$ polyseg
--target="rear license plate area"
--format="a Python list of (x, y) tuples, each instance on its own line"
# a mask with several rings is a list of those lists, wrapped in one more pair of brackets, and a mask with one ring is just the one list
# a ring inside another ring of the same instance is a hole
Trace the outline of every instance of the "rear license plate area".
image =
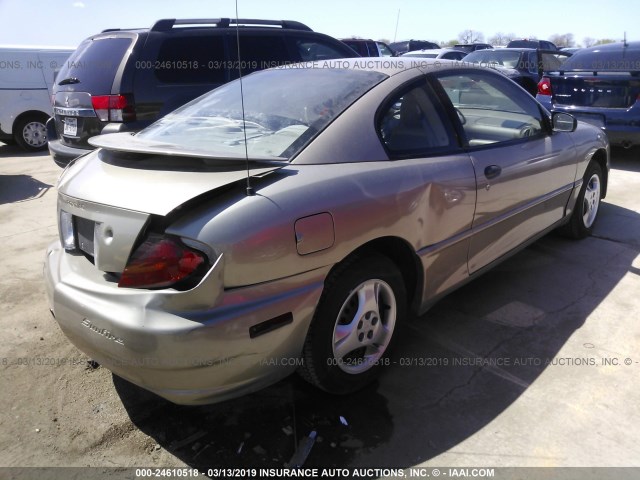
[(73, 136), (77, 136), (77, 132), (78, 128), (77, 123), (77, 118), (71, 117), (64, 117), (63, 122), (64, 126), (63, 133), (64, 135)]
[(75, 220), (78, 246), (78, 248), (82, 251), (92, 257), (94, 256), (94, 241), (95, 221), (90, 220), (75, 216)]

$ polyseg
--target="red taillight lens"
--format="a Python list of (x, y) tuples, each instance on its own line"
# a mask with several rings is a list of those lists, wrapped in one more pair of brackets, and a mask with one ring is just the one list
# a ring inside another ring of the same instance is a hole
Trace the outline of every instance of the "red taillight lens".
[(136, 117), (134, 104), (131, 95), (104, 95), (102, 96), (92, 96), (92, 105), (98, 117), (101, 121), (112, 121), (116, 122), (129, 121), (134, 121)]
[(547, 77), (542, 77), (542, 78), (538, 84), (538, 94), (541, 95), (552, 95), (551, 83), (549, 78)]
[(136, 250), (131, 257), (121, 276), (118, 287), (147, 288), (161, 288), (171, 286), (189, 277), (197, 271), (201, 265), (206, 264), (206, 255), (184, 245), (176, 239), (152, 233)]

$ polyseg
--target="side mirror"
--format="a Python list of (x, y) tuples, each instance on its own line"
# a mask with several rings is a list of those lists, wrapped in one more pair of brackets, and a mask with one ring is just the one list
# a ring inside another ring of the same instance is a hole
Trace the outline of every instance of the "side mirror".
[(552, 115), (552, 127), (553, 131), (560, 132), (573, 132), (577, 127), (577, 119), (573, 116), (567, 113), (561, 112), (554, 112)]

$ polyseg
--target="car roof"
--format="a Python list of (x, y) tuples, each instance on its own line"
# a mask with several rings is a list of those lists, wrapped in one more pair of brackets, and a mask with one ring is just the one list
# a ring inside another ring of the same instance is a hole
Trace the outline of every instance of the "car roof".
[(311, 28), (301, 22), (290, 20), (237, 19), (228, 18), (178, 19), (162, 19), (158, 20), (150, 27), (122, 28), (109, 28), (102, 31), (97, 35), (121, 32), (167, 32), (171, 31), (177, 26), (176, 30), (182, 30), (186, 28), (196, 29), (197, 28), (225, 29), (238, 27), (240, 29), (257, 28), (267, 30), (276, 30), (281, 29), (313, 32)]
[(527, 47), (506, 47), (504, 48), (495, 48), (491, 49), (477, 50), (480, 51), (516, 51), (520, 52), (525, 51), (535, 51), (538, 49)]
[(404, 55), (414, 54), (425, 53), (435, 53), (454, 52), (467, 53), (465, 51), (453, 48), (441, 48), (439, 49), (426, 49), (414, 50), (410, 52), (408, 52)]

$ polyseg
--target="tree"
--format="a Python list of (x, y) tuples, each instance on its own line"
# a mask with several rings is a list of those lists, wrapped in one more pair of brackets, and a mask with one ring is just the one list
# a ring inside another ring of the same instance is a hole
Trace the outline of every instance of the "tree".
[(452, 39), (446, 42), (441, 42), (441, 46), (444, 48), (448, 47), (452, 47), (459, 43), (458, 39)]
[(595, 42), (594, 45), (602, 45), (616, 42), (616, 40), (606, 38), (604, 39), (600, 39)]
[(550, 41), (560, 48), (565, 47), (571, 47), (575, 46), (574, 35), (571, 33), (566, 33), (564, 34), (555, 34), (550, 36), (548, 41)]
[(495, 46), (500, 46), (508, 44), (512, 39), (516, 38), (516, 34), (512, 33), (505, 34), (501, 32), (498, 32), (488, 39), (489, 43)]
[(590, 47), (594, 45), (596, 41), (594, 38), (590, 37), (586, 37), (583, 39), (584, 47)]
[(466, 44), (470, 43), (483, 42), (484, 40), (484, 35), (480, 32), (468, 29), (458, 34), (458, 38), (460, 41), (460, 43), (464, 43)]

